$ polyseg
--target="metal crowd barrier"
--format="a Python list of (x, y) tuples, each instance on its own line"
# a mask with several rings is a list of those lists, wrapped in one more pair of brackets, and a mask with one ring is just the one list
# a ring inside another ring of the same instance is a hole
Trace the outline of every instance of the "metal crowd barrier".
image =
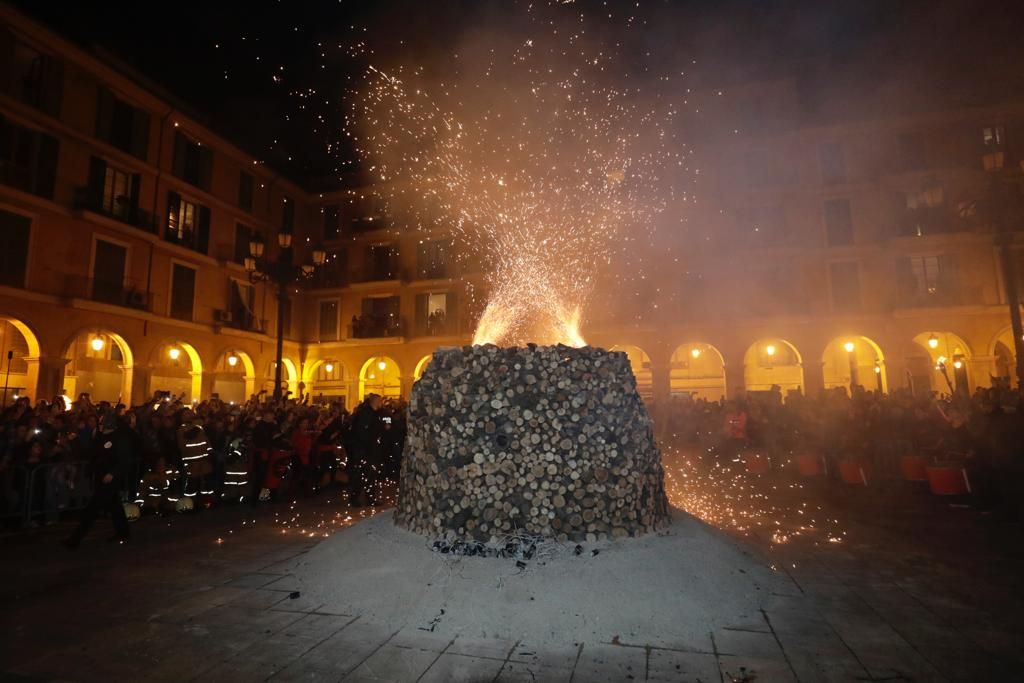
[[(5, 504), (0, 517), (8, 519), (19, 519), (22, 525), (27, 526), (37, 517), (68, 511), (77, 511), (85, 508), (93, 494), (94, 482), (92, 462), (87, 461), (45, 463), (30, 467), (21, 465), (13, 467), (6, 477), (2, 494)], [(125, 484), (126, 490), (122, 493), (132, 500), (136, 497), (140, 471), (137, 465), (130, 478)]]

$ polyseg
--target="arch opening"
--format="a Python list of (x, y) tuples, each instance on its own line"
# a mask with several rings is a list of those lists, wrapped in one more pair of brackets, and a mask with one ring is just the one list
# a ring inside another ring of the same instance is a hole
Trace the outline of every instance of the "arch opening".
[(906, 360), (909, 383), (914, 394), (943, 393), (969, 393), (972, 387), (969, 373), (969, 362), (972, 355), (966, 342), (954, 332), (926, 331), (915, 336)]
[(150, 393), (158, 391), (168, 391), (175, 399), (179, 398), (184, 403), (198, 402), (201, 398), (203, 365), (197, 350), (189, 343), (175, 340), (162, 343), (155, 348), (151, 360)]
[(4, 374), (4, 386), (1, 406), (5, 407), (17, 396), (35, 396), (38, 382), (38, 360), (40, 353), (40, 347), (37, 338), (32, 330), (20, 320), (4, 316), (0, 318), (0, 361), (5, 363), (0, 369)]
[(420, 359), (415, 366), (413, 375), (414, 381), (418, 381), (422, 376), (432, 359), (433, 355), (431, 354)]
[(744, 356), (744, 385), (747, 392), (764, 392), (771, 391), (773, 387), (778, 386), (784, 396), (791, 392), (804, 392), (804, 378), (802, 357), (794, 345), (781, 338), (765, 338), (757, 341), (749, 347)]
[(672, 397), (689, 396), (695, 399), (702, 399), (710, 401), (717, 401), (726, 396), (726, 381), (724, 359), (719, 350), (710, 344), (698, 343), (681, 344), (673, 353), (670, 362), (670, 393)]
[(72, 339), (64, 353), (64, 358), (68, 361), (65, 366), (63, 388), (64, 394), (74, 399), (83, 394), (88, 394), (91, 402), (131, 403), (132, 376), (134, 365), (134, 357), (129, 345), (119, 334), (106, 330), (81, 331)]
[(255, 381), (256, 377), (255, 368), (252, 358), (245, 352), (237, 349), (227, 349), (219, 356), (214, 368), (214, 378), (212, 390), (223, 402), (237, 404), (245, 403), (255, 392)]
[(826, 389), (845, 388), (851, 391), (854, 385), (858, 385), (869, 391), (888, 392), (888, 382), (884, 356), (878, 344), (866, 336), (849, 335), (834, 338), (827, 345), (822, 355), (823, 380)]
[[(282, 359), (282, 390), (289, 392), (290, 397), (294, 398), (298, 396), (299, 375), (296, 364), (289, 358), (286, 357)], [(271, 360), (267, 366), (262, 388), (272, 395), (274, 390), (275, 372), (276, 361)]]
[(359, 376), (359, 399), (363, 400), (367, 393), (375, 393), (385, 397), (397, 398), (401, 397), (401, 377), (398, 363), (388, 356), (375, 356), (368, 359), (362, 366)]
[(348, 389), (348, 374), (345, 367), (340, 361), (332, 359), (325, 359), (316, 361), (306, 368), (305, 381), (314, 403), (339, 403), (343, 407), (347, 407)]

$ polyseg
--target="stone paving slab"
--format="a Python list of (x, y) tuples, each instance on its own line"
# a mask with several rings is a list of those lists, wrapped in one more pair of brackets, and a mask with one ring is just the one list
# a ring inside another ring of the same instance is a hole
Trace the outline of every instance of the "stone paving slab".
[(569, 683), (572, 678), (573, 672), (571, 668), (565, 668), (549, 666), (533, 663), (509, 661), (505, 664), (496, 679), (496, 683)]
[(418, 683), (478, 683), (484, 681), (493, 681), (498, 675), (504, 664), (502, 660), (444, 653), (417, 679)]
[(647, 665), (647, 681), (679, 681), (687, 683), (717, 683), (720, 679), (718, 659), (714, 654), (693, 653), (653, 649), (649, 653)]
[(384, 681), (391, 683), (402, 681), (416, 681), (442, 654), (434, 651), (403, 647), (386, 644), (375, 652), (355, 669), (350, 676), (346, 676), (343, 680), (347, 681), (351, 679), (373, 681)]

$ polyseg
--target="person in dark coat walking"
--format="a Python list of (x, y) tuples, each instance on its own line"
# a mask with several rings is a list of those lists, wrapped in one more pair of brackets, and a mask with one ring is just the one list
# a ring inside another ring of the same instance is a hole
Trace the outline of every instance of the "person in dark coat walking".
[(81, 541), (88, 533), (100, 511), (110, 512), (116, 535), (111, 539), (124, 543), (129, 539), (129, 527), (120, 493), (130, 479), (137, 454), (133, 451), (137, 445), (133, 433), (124, 420), (108, 415), (104, 420), (101, 430), (96, 435), (93, 446), (94, 492), (82, 515), (79, 525), (65, 543), (68, 547), (77, 548)]
[(376, 504), (377, 482), (382, 475), (384, 466), (381, 442), (383, 427), (380, 414), (382, 400), (379, 395), (370, 393), (356, 409), (353, 416), (350, 434), (345, 447), (349, 454), (348, 461), (349, 489), (351, 505), (358, 507)]

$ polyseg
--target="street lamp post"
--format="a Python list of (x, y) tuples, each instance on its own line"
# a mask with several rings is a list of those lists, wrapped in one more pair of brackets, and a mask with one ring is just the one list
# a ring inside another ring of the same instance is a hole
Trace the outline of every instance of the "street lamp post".
[(288, 287), (310, 278), (318, 267), (324, 263), (326, 255), (322, 248), (317, 247), (312, 250), (312, 263), (299, 265), (293, 263), (292, 233), (281, 232), (277, 235), (279, 248), (276, 259), (264, 258), (265, 245), (259, 236), (254, 236), (250, 243), (250, 256), (246, 258), (244, 264), (251, 282), (272, 282), (276, 289), (278, 307), (273, 399), (276, 403), (282, 396), (282, 375), (284, 328), (283, 324), (288, 302)]

